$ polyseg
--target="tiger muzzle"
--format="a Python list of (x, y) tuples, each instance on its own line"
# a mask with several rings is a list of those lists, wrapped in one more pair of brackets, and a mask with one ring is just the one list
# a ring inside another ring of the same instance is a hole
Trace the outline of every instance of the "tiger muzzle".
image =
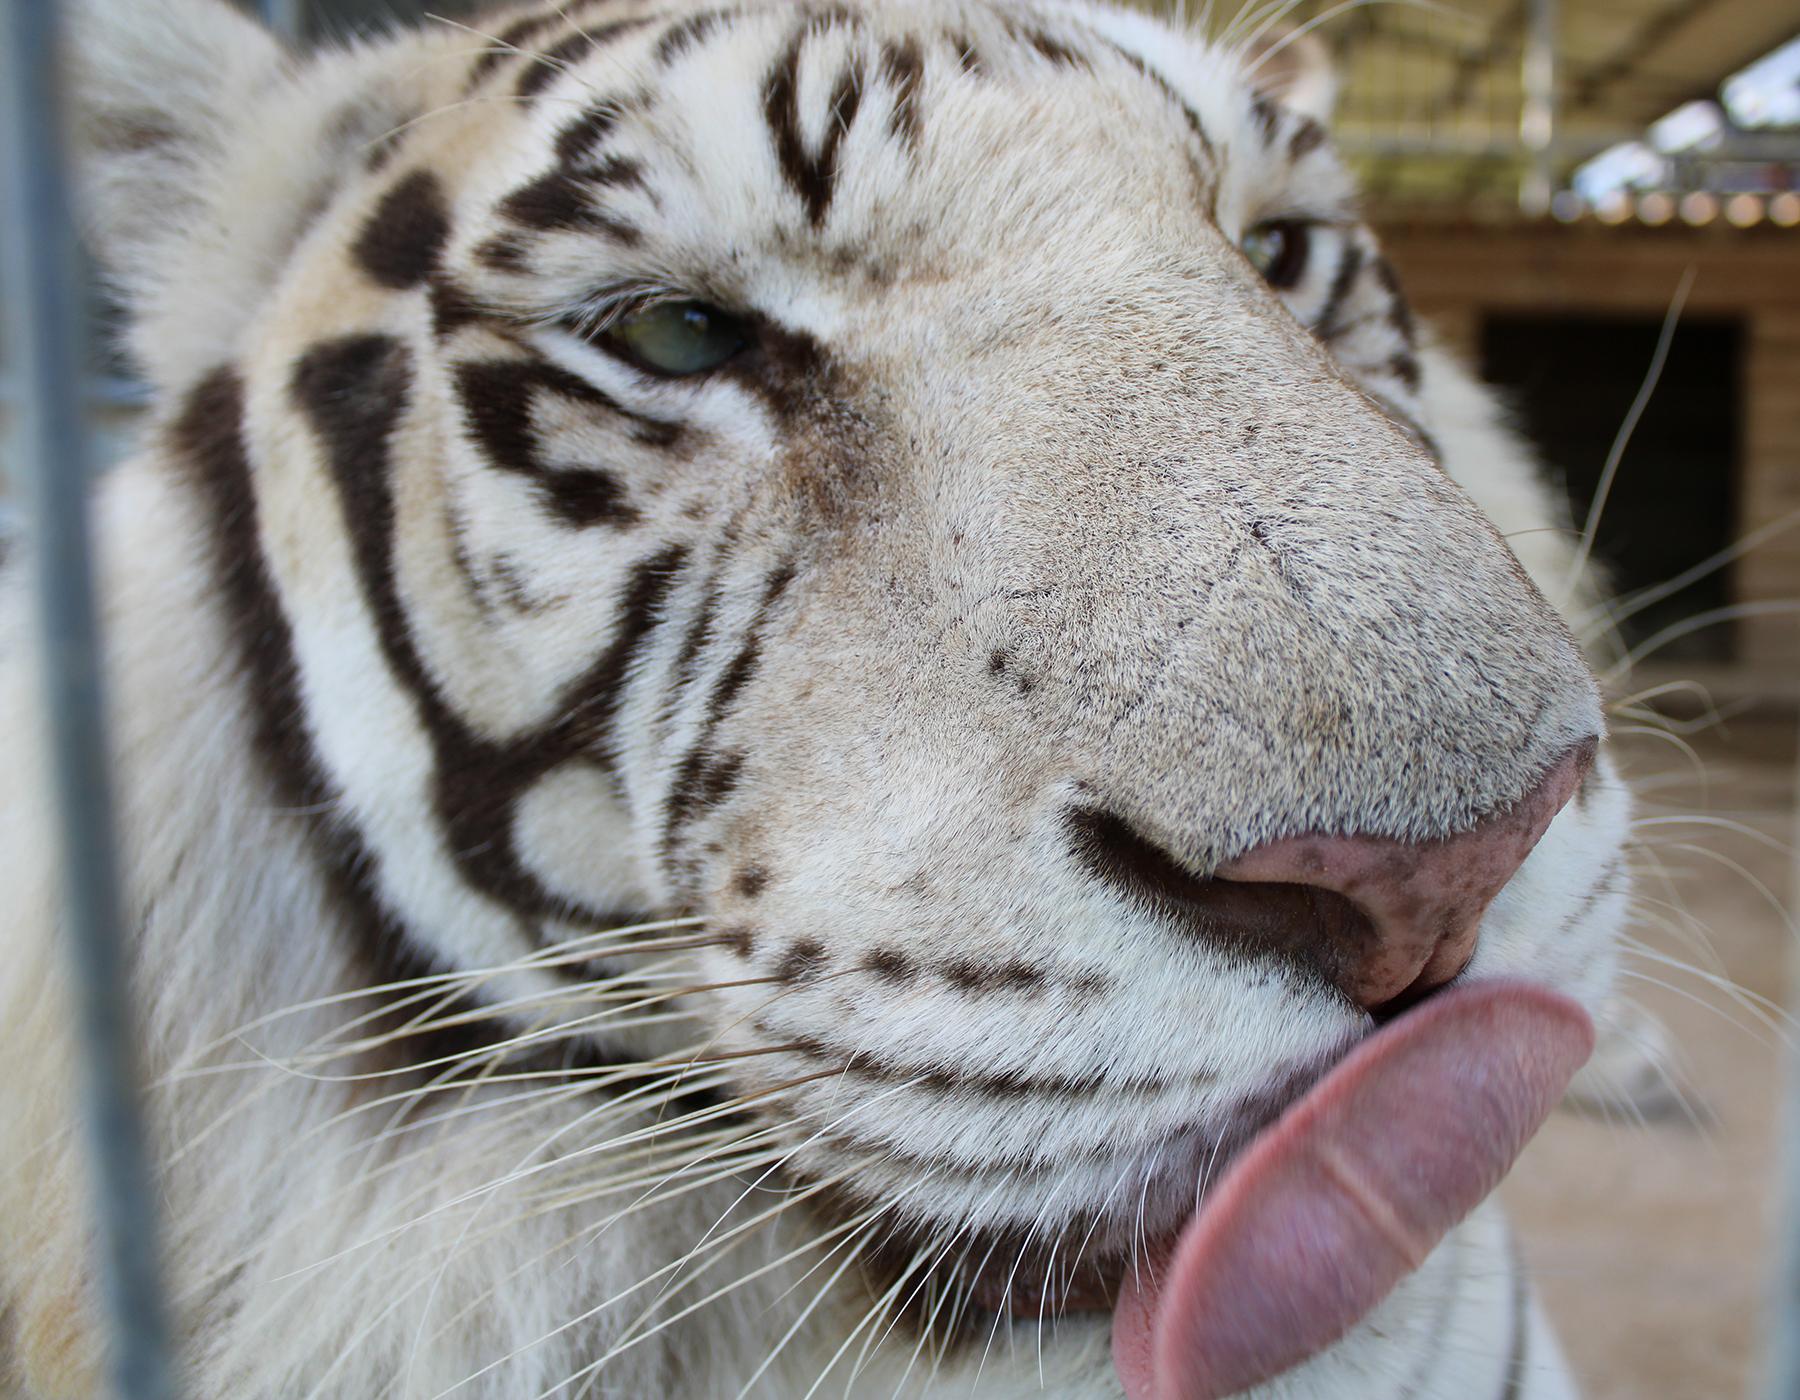
[(1259, 926), (1325, 942), (1325, 956), (1313, 958), (1349, 998), (1381, 1019), (1408, 1006), (1453, 980), (1473, 958), (1482, 914), (1527, 858), (1557, 814), (1575, 794), (1594, 761), (1598, 740), (1590, 739), (1570, 747), (1526, 796), (1467, 831), (1435, 841), (1411, 842), (1360, 835), (1307, 834), (1270, 841), (1221, 866), (1217, 872), (1224, 900), (1256, 913)]

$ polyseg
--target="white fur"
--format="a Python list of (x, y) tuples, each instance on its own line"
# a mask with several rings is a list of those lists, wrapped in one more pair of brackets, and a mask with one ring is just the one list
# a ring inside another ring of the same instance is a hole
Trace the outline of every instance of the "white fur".
[[(841, 1181), (877, 1220), (925, 1230), (1128, 1228), (1133, 1209), (1176, 1220), (1217, 1135), (1246, 1099), (1360, 1035), (1365, 1019), (1332, 989), (1181, 936), (1071, 863), (1061, 814), (1094, 790), (1196, 870), (1297, 829), (1439, 837), (1518, 797), (1559, 752), (1600, 727), (1597, 690), (1550, 604), (1577, 606), (1552, 498), (1484, 391), (1440, 351), (1410, 352), (1388, 292), (1364, 275), (1324, 328), (1336, 269), (1379, 256), (1328, 149), (1281, 157), (1298, 128), (1260, 129), (1238, 54), (1095, 5), (859, 4), (857, 32), (823, 23), (795, 58), (796, 123), (806, 151), (828, 141), (834, 77), (860, 55), (863, 83), (826, 217), (808, 220), (764, 125), (768, 74), (797, 29), (785, 5), (754, 9), (658, 70), (655, 23), (579, 58), (531, 103), (465, 100), (463, 78), (490, 40), (445, 28), (300, 61), (213, 0), (88, 1), (77, 39), (94, 229), (135, 309), (132, 346), (166, 401), (162, 428), (100, 494), (128, 892), (185, 1394), (198, 1397), (812, 1394), (1117, 1397), (1104, 1315), (997, 1324), (992, 1342), (935, 1356), (877, 1318), (851, 1255), (869, 1239), (806, 1193)], [(645, 541), (682, 543), (690, 560), (621, 685), (615, 770), (563, 763), (524, 795), (515, 830), (529, 874), (565, 900), (701, 916), (648, 937), (694, 942), (754, 922), (756, 938), (612, 962), (697, 992), (622, 1014), (620, 982), (561, 980), (542, 944), (593, 933), (574, 920), (532, 920), (469, 882), (467, 855), (429, 818), (440, 775), (419, 699), (390, 664), (364, 592), (326, 449), (295, 404), (293, 368), (334, 338), (379, 333), (409, 352), (406, 401), (391, 435), (396, 585), (420, 662), (473, 732), (497, 744), (550, 721), (609, 639)], [(222, 362), (241, 375), (261, 551), (291, 623), (305, 704), (290, 723), (316, 750), (332, 792), (325, 818), (365, 839), (373, 885), (422, 951), (502, 1010), (483, 1017), (521, 1036), (578, 1037), (642, 1067), (758, 1097), (752, 1128), (653, 1130), (663, 1106), (524, 1079), (426, 1093), (343, 1025), (371, 1008), (360, 950), (307, 841), (322, 814), (284, 810), (255, 760), (253, 699), (207, 544), (218, 528), (167, 432), (193, 382)], [(0, 1091), (0, 1346), (21, 1396), (91, 1394), (96, 1355), (48, 856), (39, 808), (21, 588), (0, 595), (0, 723), (20, 785), (0, 828), (6, 906), (0, 1020), (12, 1069)], [(1510, 1343), (1514, 1265), (1497, 1209), (1485, 1206), (1348, 1338), (1255, 1393), (1264, 1400), (1499, 1396)], [(1526, 974), (1600, 1007), (1624, 888), (1592, 898), (1625, 837), (1629, 800), (1603, 752), (1590, 799), (1566, 809), (1488, 914), (1472, 975)], [(591, 412), (533, 407), (559, 468), (602, 461), (625, 481), (641, 519), (619, 533), (558, 527), (528, 482), (487, 462), (460, 412), (455, 364), (525, 347), (646, 419), (684, 425), (676, 459)], [(788, 416), (737, 379), (654, 381), (583, 342), (557, 319), (627, 281), (765, 311), (828, 355)], [(645, 236), (629, 246), (568, 228), (530, 239), (523, 272), (480, 260), (506, 195), (550, 167), (556, 135), (593, 102), (654, 89), (606, 139), (648, 174), (607, 197)], [(444, 261), (487, 318), (435, 341), (423, 291), (371, 284), (351, 250), (385, 190), (408, 168), (437, 173), (451, 214)], [(663, 851), (661, 813), (697, 740), (748, 754), (737, 794)], [(1270, 294), (1233, 247), (1258, 222), (1318, 221), (1314, 265), (1284, 298)], [(613, 1353), (689, 1251), (702, 1272), (657, 1317), (739, 1284), (641, 1343)], [(926, 33), (917, 150), (899, 136), (902, 90), (878, 54)], [(1573, 1395), (1555, 1345), (1533, 1307), (1529, 1400)], [(959, 990), (955, 960), (1038, 969), (1037, 995)], [(1096, 1093), (984, 1097), (980, 1076), (1093, 1078)], [(686, 631), (712, 607), (686, 700), (664, 705)], [(488, 580), (530, 606), (496, 606), (460, 581), (457, 541)], [(757, 664), (722, 713), (740, 639), (762, 628)], [(1060, 65), (1016, 37), (1015, 20), (1089, 56)], [(1285, 75), (1296, 110), (1330, 106), (1311, 70)], [(397, 155), (370, 174), (369, 145), (406, 122)], [(778, 606), (758, 601), (783, 559), (800, 561)], [(777, 872), (760, 899), (733, 883), (756, 860)], [(812, 939), (831, 976), (781, 970)], [(942, 36), (954, 30), (988, 67), (964, 74)], [(783, 1043), (805, 1037), (838, 1055), (831, 1073)], [(899, 986), (869, 970), (896, 952), (914, 969)], [(988, 674), (1002, 652), (1029, 704)]]

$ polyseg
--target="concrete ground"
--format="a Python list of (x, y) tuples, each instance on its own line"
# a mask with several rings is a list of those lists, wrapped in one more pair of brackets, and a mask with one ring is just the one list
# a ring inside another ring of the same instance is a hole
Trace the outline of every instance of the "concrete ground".
[[(1775, 1178), (1781, 1030), (1699, 974), (1637, 957), (1624, 986), (1673, 1032), (1687, 1104), (1644, 1123), (1590, 1119), (1564, 1109), (1534, 1142), (1505, 1189), (1530, 1262), (1588, 1400), (1735, 1400), (1753, 1395), (1762, 1351), (1765, 1300), (1776, 1219)], [(1700, 763), (1648, 735), (1624, 736), (1624, 751), (1644, 798), (1639, 835), (1669, 876), (1639, 875), (1645, 910), (1634, 933), (1659, 956), (1710, 969), (1748, 994), (1786, 1002), (1792, 935), (1755, 880), (1796, 908), (1793, 863), (1796, 723), (1737, 719), (1690, 738)], [(1701, 946), (1670, 903), (1682, 906), (1711, 949)], [(1742, 823), (1743, 832), (1710, 822)]]

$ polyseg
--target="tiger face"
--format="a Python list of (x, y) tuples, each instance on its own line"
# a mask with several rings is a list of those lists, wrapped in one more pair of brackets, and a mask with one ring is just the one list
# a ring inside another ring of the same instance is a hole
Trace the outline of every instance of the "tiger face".
[(191, 99), (123, 75), (131, 55), (101, 61), (87, 101), (102, 228), (140, 308), (132, 342), (167, 400), (157, 466), (193, 501), (196, 545), (252, 702), (252, 742), (271, 801), (302, 815), (345, 935), (432, 969), (502, 967), (479, 992), (494, 1007), (633, 974), (630, 943), (569, 969), (532, 965), (542, 948), (643, 917), (695, 918), (679, 1024), (583, 1028), (584, 1053), (631, 1059), (702, 1041), (824, 1219), (875, 1218), (865, 1258), (954, 1279), (968, 1309), (1023, 1324), (1050, 1311), (1101, 1326), (1122, 1269), (1186, 1221), (1205, 1176), (1373, 1025), (1453, 979), (1530, 978), (1592, 1005), (1609, 984), (1627, 800), (1605, 753), (1598, 689), (1572, 636), (1479, 502), (1535, 498), (1529, 468), (1452, 365), (1424, 346), (1317, 116), (1267, 88), (1249, 54), (1099, 6), (947, 0), (837, 4), (544, 3), (287, 67), (259, 32), (198, 2), (128, 23), (180, 56)]

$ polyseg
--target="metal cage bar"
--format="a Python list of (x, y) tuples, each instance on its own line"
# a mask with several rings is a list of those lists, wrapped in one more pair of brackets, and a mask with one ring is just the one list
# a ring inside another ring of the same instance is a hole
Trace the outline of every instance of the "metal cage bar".
[[(1800, 1400), (1800, 1047), (1790, 1046), (1782, 1059), (1786, 1076), (1776, 1181), (1780, 1195), (1777, 1220), (1781, 1236), (1772, 1247), (1771, 1286), (1764, 1321), (1766, 1336), (1763, 1360), (1762, 1400)], [(1789, 1005), (1800, 1005), (1800, 951), (1790, 947), (1788, 981)], [(1791, 898), (1800, 906), (1800, 814), (1796, 812)]]
[(299, 35), (303, 22), (304, 0), (256, 0), (255, 7), (265, 23), (279, 35), (289, 38)]
[(71, 985), (81, 1039), (98, 1249), (96, 1260), (108, 1322), (112, 1392), (126, 1400), (167, 1400), (173, 1393), (158, 1276), (153, 1194), (137, 1101), (134, 1043), (124, 968), (101, 659), (89, 538), (88, 432), (85, 419), (86, 309), (64, 166), (58, 63), (58, 5), (47, 0), (4, 0), (4, 30), (0, 34), (0, 152), (5, 168), (7, 323), (17, 373), (23, 492), (29, 507), (45, 701)]

